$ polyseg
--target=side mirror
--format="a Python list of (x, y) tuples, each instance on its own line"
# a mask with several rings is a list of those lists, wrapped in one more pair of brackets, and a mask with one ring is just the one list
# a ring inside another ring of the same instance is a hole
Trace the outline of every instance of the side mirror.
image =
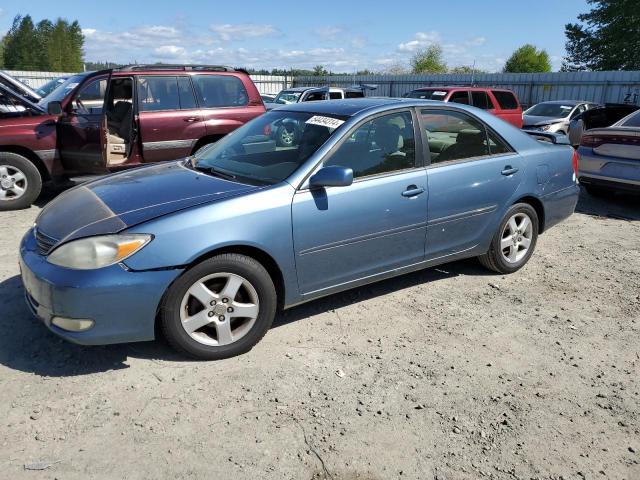
[(62, 107), (61, 102), (57, 101), (50, 101), (47, 106), (47, 110), (48, 114), (53, 115), (61, 115), (62, 113)]
[(332, 187), (348, 186), (353, 183), (353, 169), (339, 166), (327, 166), (322, 168), (318, 171), (310, 178), (309, 183), (310, 187)]

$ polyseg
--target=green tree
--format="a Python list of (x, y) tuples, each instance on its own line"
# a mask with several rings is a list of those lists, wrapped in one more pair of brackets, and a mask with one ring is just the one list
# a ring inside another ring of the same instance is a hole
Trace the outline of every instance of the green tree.
[(587, 0), (591, 7), (589, 12), (577, 16), (579, 23), (570, 23), (565, 26), (566, 44), (567, 54), (563, 62), (562, 70), (567, 71), (592, 70), (640, 70), (640, 2), (636, 0)]
[(4, 58), (5, 42), (5, 38), (7, 37), (4, 37), (0, 38), (0, 68), (4, 68)]
[(507, 61), (504, 68), (504, 72), (511, 73), (545, 73), (551, 71), (551, 65), (549, 55), (545, 50), (539, 50), (534, 46), (530, 44), (526, 44), (516, 50)]
[(450, 70), (450, 73), (455, 74), (482, 74), (487, 73), (487, 72), (478, 68), (470, 66), (464, 65), (463, 66), (459, 66), (455, 67)]
[(447, 66), (444, 60), (441, 46), (437, 44), (433, 44), (424, 49), (419, 51), (414, 54), (410, 62), (413, 73), (417, 74), (424, 73), (435, 73), (440, 74), (447, 73)]
[(39, 64), (40, 58), (38, 41), (36, 29), (30, 16), (28, 15), (22, 17), (18, 14), (14, 19), (11, 27), (5, 38), (4, 64), (6, 69), (37, 69), (41, 67)]
[(313, 69), (313, 75), (316, 76), (323, 76), (328, 74), (327, 70), (321, 65), (316, 65)]

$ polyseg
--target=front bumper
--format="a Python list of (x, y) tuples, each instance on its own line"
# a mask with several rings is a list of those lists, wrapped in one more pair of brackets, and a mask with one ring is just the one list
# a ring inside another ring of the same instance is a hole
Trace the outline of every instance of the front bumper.
[[(129, 270), (120, 264), (93, 270), (72, 270), (48, 263), (45, 258), (37, 253), (34, 234), (30, 229), (23, 239), (20, 248), (20, 267), (27, 303), (32, 312), (53, 332), (71, 342), (86, 345), (93, 345), (153, 340), (155, 336), (155, 321), (159, 304), (166, 289), (183, 270), (177, 269), (138, 272)], [(81, 332), (70, 332), (53, 325), (50, 320), (55, 316), (77, 319), (89, 319), (95, 322), (91, 329)]]

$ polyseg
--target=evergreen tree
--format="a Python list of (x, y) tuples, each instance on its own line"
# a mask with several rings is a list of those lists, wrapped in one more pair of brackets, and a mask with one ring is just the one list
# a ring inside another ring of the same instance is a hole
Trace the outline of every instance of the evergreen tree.
[(18, 15), (14, 18), (12, 26), (6, 36), (4, 55), (5, 68), (10, 69), (35, 69), (40, 68), (39, 62), (38, 41), (36, 30), (31, 18), (28, 14), (24, 17)]
[(562, 68), (565, 71), (588, 70), (640, 70), (640, 0), (587, 0), (592, 7), (589, 12), (578, 16), (579, 23), (570, 23), (565, 26), (567, 56), (565, 57)]

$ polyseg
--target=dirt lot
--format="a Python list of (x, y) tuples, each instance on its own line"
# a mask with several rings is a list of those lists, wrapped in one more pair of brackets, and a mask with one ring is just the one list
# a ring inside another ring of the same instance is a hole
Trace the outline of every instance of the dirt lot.
[(584, 193), (575, 216), (542, 236), (528, 267), (511, 276), (489, 275), (473, 261), (459, 262), (351, 291), (298, 307), (280, 316), (275, 326), (255, 349), (242, 357), (214, 363), (186, 362), (162, 343), (83, 348), (60, 341), (28, 314), (18, 273), (17, 252), (20, 237), (34, 220), (40, 208), (0, 214), (0, 479), (144, 479), (169, 478), (254, 479), (372, 479), (403, 478), (436, 479), (640, 479), (640, 211), (638, 198), (593, 199)]

